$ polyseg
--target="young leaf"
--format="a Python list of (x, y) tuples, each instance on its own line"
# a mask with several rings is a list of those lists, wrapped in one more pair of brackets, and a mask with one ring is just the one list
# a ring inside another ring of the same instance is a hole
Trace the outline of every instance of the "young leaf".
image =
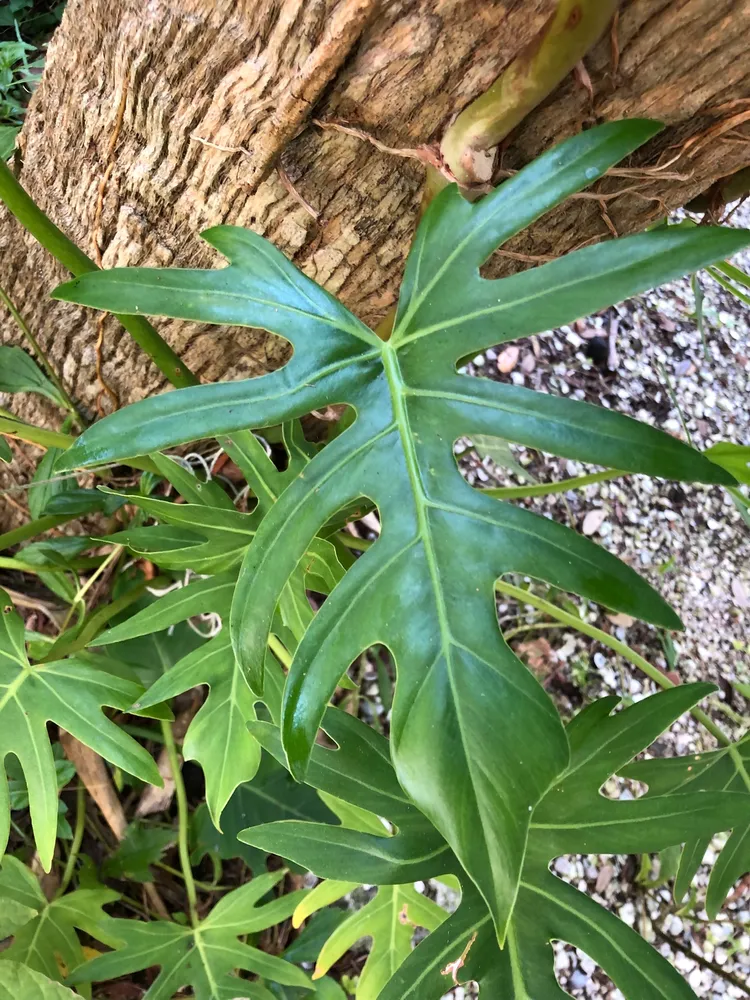
[(11, 346), (0, 346), (0, 392), (14, 393), (21, 392), (29, 392), (43, 395), (65, 409), (66, 404), (55, 385), (49, 381), (31, 357), (19, 347)]
[[(47, 721), (55, 722), (107, 760), (147, 782), (162, 784), (154, 761), (145, 749), (107, 718), (101, 707), (106, 706), (127, 710), (143, 691), (139, 685), (96, 669), (86, 662), (75, 658), (31, 666), (26, 655), (23, 624), (6, 593), (0, 589), (0, 760), (14, 753), (25, 774), (36, 846), (45, 870), (50, 870), (57, 828), (57, 784), (55, 764), (47, 730)], [(0, 774), (0, 846), (7, 843), (10, 817), (8, 787), (3, 770)]]
[(74, 477), (61, 477), (55, 470), (55, 464), (64, 453), (59, 449), (50, 447), (39, 462), (28, 492), (28, 502), (30, 514), (33, 519), (37, 519), (45, 513), (48, 504), (55, 498), (77, 489), (77, 483)]
[(334, 402), (351, 404), (357, 419), (289, 485), (260, 525), (238, 579), (230, 622), (234, 645), (254, 689), (261, 691), (264, 649), (280, 597), (316, 532), (350, 501), (365, 495), (379, 507), (384, 533), (339, 584), (309, 627), (297, 651), (286, 688), (283, 727), (285, 751), (296, 776), (303, 777), (326, 706), (345, 668), (367, 647), (380, 642), (390, 647), (398, 668), (391, 747), (400, 783), (450, 843), (491, 909), (502, 942), (517, 893), (531, 811), (567, 764), (567, 745), (558, 714), (541, 688), (501, 639), (495, 617), (493, 580), (509, 571), (530, 575), (613, 608), (670, 628), (680, 627), (676, 615), (635, 572), (567, 528), (470, 490), (456, 468), (451, 447), (458, 436), (486, 434), (606, 467), (678, 479), (733, 483), (733, 477), (675, 438), (608, 410), (456, 373), (457, 359), (493, 344), (551, 329), (733, 253), (750, 241), (748, 233), (705, 227), (660, 230), (598, 245), (497, 282), (480, 278), (479, 267), (500, 244), (600, 176), (659, 130), (652, 122), (630, 121), (594, 128), (545, 154), (474, 206), (462, 200), (455, 187), (446, 188), (426, 212), (409, 258), (392, 339), (384, 343), (254, 232), (221, 226), (203, 236), (233, 262), (222, 271), (128, 269), (85, 275), (57, 289), (56, 297), (110, 310), (265, 328), (290, 340), (295, 350), (287, 367), (255, 380), (177, 390), (115, 413), (85, 432), (62, 461), (70, 468), (152, 451), (201, 435), (225, 434), (249, 426), (267, 426)]
[[(730, 791), (743, 794), (750, 804), (750, 735), (735, 745), (712, 752), (693, 755), (689, 757), (638, 761), (623, 770), (624, 775), (648, 784), (650, 793), (661, 795), (681, 795), (687, 793)], [(711, 873), (706, 896), (706, 910), (712, 920), (716, 917), (733, 885), (750, 871), (750, 820), (734, 828)], [(678, 902), (682, 900), (701, 863), (711, 838), (692, 836), (685, 843), (675, 884), (675, 897)]]
[[(411, 952), (415, 929), (421, 927), (434, 932), (448, 915), (439, 906), (409, 885), (381, 886), (373, 898), (338, 925), (321, 949), (316, 962), (313, 980), (319, 979), (350, 949), (361, 939), (367, 937), (372, 939), (371, 948), (357, 985), (356, 1000), (377, 1000), (386, 985)], [(303, 920), (318, 908), (329, 904), (356, 888), (351, 884), (322, 882), (312, 890), (297, 908), (293, 916), (294, 926), (300, 926)]]
[(294, 892), (260, 905), (260, 901), (285, 875), (282, 871), (260, 876), (223, 897), (213, 908), (207, 917), (194, 927), (163, 921), (145, 922), (119, 919), (112, 922), (113, 931), (120, 939), (118, 948), (78, 968), (69, 979), (72, 983), (96, 982), (115, 978), (158, 965), (162, 970), (144, 996), (144, 1000), (169, 1000), (184, 987), (191, 987), (196, 1000), (233, 1000), (240, 996), (265, 996), (253, 984), (237, 978), (232, 972), (238, 968), (282, 984), (312, 988), (307, 976), (293, 965), (239, 941), (240, 936), (259, 932), (289, 917), (305, 893)]
[(147, 826), (137, 821), (128, 827), (125, 836), (116, 849), (106, 860), (102, 868), (103, 875), (108, 878), (131, 880), (141, 882), (150, 882), (154, 878), (149, 866), (160, 861), (166, 849), (176, 842), (176, 832), (170, 828)]
[(720, 442), (707, 449), (705, 453), (706, 457), (729, 472), (741, 483), (750, 485), (750, 446), (734, 444), (730, 442)]
[[(695, 996), (680, 974), (631, 928), (585, 895), (550, 873), (549, 862), (562, 853), (652, 853), (681, 842), (686, 828), (699, 837), (749, 821), (750, 805), (746, 795), (730, 791), (680, 792), (676, 794), (649, 794), (632, 801), (612, 801), (601, 796), (599, 789), (613, 773), (636, 775), (636, 765), (628, 768), (625, 763), (657, 737), (676, 718), (712, 689), (710, 685), (692, 684), (662, 692), (614, 714), (618, 698), (605, 698), (584, 709), (568, 727), (571, 749), (570, 767), (534, 811), (530, 828), (528, 851), (505, 949), (499, 951), (488, 911), (475, 889), (464, 880), (464, 895), (459, 910), (410, 955), (380, 996), (378, 1000), (439, 1000), (452, 983), (445, 976), (455, 967), (461, 981), (477, 979), (483, 992), (509, 1000), (567, 997), (556, 983), (551, 942), (558, 939), (581, 949), (603, 968), (629, 1000), (686, 1000)], [(651, 774), (669, 773), (670, 760), (650, 760)]]
[[(210, 691), (206, 701), (190, 724), (183, 745), (183, 755), (186, 760), (196, 760), (203, 770), (206, 782), (206, 801), (213, 823), (221, 831), (221, 814), (236, 788), (255, 777), (260, 761), (260, 747), (248, 730), (247, 723), (255, 720), (255, 704), (258, 699), (250, 689), (238, 664), (226, 629), (178, 662), (158, 680), (138, 702), (138, 709), (152, 707), (200, 684), (208, 684)], [(283, 676), (279, 681), (279, 689), (283, 684)]]
[(16, 858), (6, 854), (0, 868), (0, 905), (19, 904), (28, 909), (28, 918), (13, 930), (14, 940), (7, 949), (0, 951), (0, 984), (6, 981), (4, 962), (19, 962), (59, 983), (64, 977), (60, 966), (70, 973), (86, 960), (75, 929), (80, 930), (105, 944), (112, 946), (118, 941), (113, 929), (113, 922), (102, 909), (103, 905), (116, 901), (119, 897), (118, 893), (105, 889), (80, 889), (48, 902), (33, 874)]

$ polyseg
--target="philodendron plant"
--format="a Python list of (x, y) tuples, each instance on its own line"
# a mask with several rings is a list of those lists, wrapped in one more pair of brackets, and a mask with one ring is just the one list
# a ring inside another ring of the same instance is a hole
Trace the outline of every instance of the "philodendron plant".
[[(743, 844), (750, 826), (750, 787), (744, 755), (734, 747), (718, 752), (733, 781), (687, 780), (672, 760), (648, 762), (649, 793), (635, 801), (610, 801), (599, 788), (713, 688), (690, 684), (621, 709), (616, 698), (594, 702), (565, 726), (552, 700), (503, 639), (498, 627), (494, 587), (504, 575), (532, 578), (669, 630), (682, 627), (676, 612), (630, 567), (575, 531), (467, 485), (455, 463), (455, 440), (482, 434), (608, 468), (681, 481), (736, 486), (734, 475), (680, 440), (617, 412), (459, 373), (459, 361), (484, 349), (554, 328), (724, 258), (750, 243), (750, 233), (733, 229), (668, 227), (592, 246), (501, 280), (485, 280), (478, 270), (498, 247), (559, 204), (595, 181), (659, 131), (657, 123), (637, 120), (600, 126), (557, 146), (473, 205), (450, 186), (433, 199), (421, 222), (407, 263), (393, 329), (384, 340), (262, 238), (246, 229), (221, 225), (202, 234), (231, 264), (215, 270), (129, 268), (86, 274), (57, 288), (54, 297), (117, 313), (262, 328), (289, 341), (294, 352), (284, 368), (256, 379), (179, 389), (129, 406), (89, 427), (56, 463), (61, 472), (146, 456), (187, 501), (177, 504), (142, 493), (126, 497), (144, 516), (109, 540), (169, 571), (193, 570), (196, 578), (91, 639), (100, 652), (74, 668), (85, 691), (95, 657), (117, 656), (127, 643), (208, 611), (219, 615), (224, 627), (133, 696), (134, 711), (157, 714), (178, 694), (205, 683), (211, 691), (185, 736), (184, 755), (203, 767), (209, 818), (225, 838), (235, 796), (251, 793), (262, 761), (297, 780), (300, 810), (235, 833), (261, 860), (273, 853), (335, 883), (255, 916), (262, 893), (241, 888), (188, 928), (166, 922), (149, 931), (112, 920), (99, 937), (115, 950), (73, 970), (70, 982), (85, 983), (160, 964), (163, 971), (145, 996), (159, 1000), (190, 984), (199, 998), (274, 995), (259, 981), (236, 983), (232, 970), (244, 969), (297, 990), (315, 985), (264, 960), (236, 938), (295, 912), (297, 923), (361, 883), (382, 887), (360, 917), (341, 925), (319, 956), (318, 978), (361, 936), (376, 941), (357, 1000), (439, 1000), (456, 982), (474, 979), (490, 1000), (542, 1000), (565, 995), (555, 980), (551, 941), (578, 945), (605, 969), (629, 1000), (691, 997), (689, 985), (639, 934), (548, 870), (559, 854), (654, 852), (729, 830)], [(360, 654), (380, 644), (388, 649), (397, 673), (388, 738), (330, 704)], [(66, 658), (30, 667), (17, 630), (5, 656), (0, 751), (21, 754), (20, 698), (25, 685), (53, 690)], [(243, 473), (256, 503), (242, 514), (216, 483), (201, 484), (162, 451), (201, 438), (216, 438)], [(124, 740), (106, 740), (49, 713), (107, 759), (148, 779), (148, 768)], [(323, 447), (306, 442), (297, 418), (332, 404), (347, 404), (341, 430)], [(449, 918), (415, 892), (412, 882), (442, 877), (461, 888), (461, 904)], [(383, 531), (355, 557), (343, 525), (376, 508)], [(55, 817), (31, 800), (35, 833), (49, 864)], [(281, 472), (251, 429), (279, 427), (276, 437), (289, 456)], [(746, 852), (732, 851), (716, 891), (725, 894), (747, 865)], [(124, 707), (125, 689), (109, 681), (90, 693), (92, 704)], [(33, 775), (46, 788), (54, 779), (46, 736), (36, 729), (33, 738), (46, 762)], [(411, 952), (410, 925), (432, 932)], [(331, 979), (318, 979), (321, 996), (339, 996)], [(327, 595), (313, 614), (306, 592)]]

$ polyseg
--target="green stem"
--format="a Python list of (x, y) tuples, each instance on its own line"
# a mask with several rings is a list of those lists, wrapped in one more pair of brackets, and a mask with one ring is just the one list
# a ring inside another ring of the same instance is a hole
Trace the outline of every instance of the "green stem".
[(161, 725), (162, 733), (167, 751), (174, 784), (178, 811), (178, 849), (189, 907), (191, 922), (194, 927), (198, 926), (199, 921), (197, 911), (197, 892), (190, 862), (188, 838), (189, 824), (189, 812), (187, 798), (177, 749), (170, 722), (162, 721)]
[(58, 638), (53, 644), (45, 657), (41, 659), (40, 663), (52, 662), (85, 648), (94, 640), (107, 622), (135, 602), (146, 592), (148, 583), (144, 582), (121, 597), (98, 609), (79, 630), (75, 629)]
[(629, 473), (611, 469), (588, 475), (568, 479), (561, 482), (514, 487), (503, 487), (482, 489), (482, 493), (498, 499), (520, 499), (550, 495), (580, 489), (590, 485), (623, 477)]
[[(660, 670), (651, 664), (627, 645), (605, 632), (528, 591), (502, 581), (495, 581), (496, 591), (532, 606), (574, 629), (579, 631), (607, 646), (637, 667), (661, 688), (668, 689), (677, 686)], [(732, 747), (732, 741), (716, 723), (700, 709), (694, 708), (691, 713), (715, 738), (723, 746)]]
[(61, 882), (55, 898), (62, 897), (72, 879), (80, 850), (84, 833), (86, 812), (85, 807), (85, 787), (82, 783), (77, 787), (76, 798), (76, 820), (73, 839)]
[(80, 423), (83, 428), (86, 424), (73, 401), (66, 391), (62, 382), (40, 345), (13, 302), (2, 287), (0, 287), (0, 301), (4, 302), (24, 337), (28, 341), (41, 365), (58, 391), (67, 409)]
[(549, 629), (558, 629), (566, 626), (560, 622), (538, 622), (519, 626), (503, 633), (503, 639), (507, 642), (519, 635), (531, 631)]
[(0, 551), (6, 550), (26, 540), (62, 524), (74, 519), (74, 515), (47, 515), (35, 520), (30, 521), (18, 528), (0, 535)]
[[(96, 264), (63, 233), (35, 203), (16, 179), (4, 161), (0, 160), (0, 199), (20, 223), (32, 236), (76, 277), (99, 269)], [(115, 314), (124, 327), (170, 382), (177, 388), (198, 385), (199, 381), (149, 322), (145, 318), (137, 316), (126, 316)]]

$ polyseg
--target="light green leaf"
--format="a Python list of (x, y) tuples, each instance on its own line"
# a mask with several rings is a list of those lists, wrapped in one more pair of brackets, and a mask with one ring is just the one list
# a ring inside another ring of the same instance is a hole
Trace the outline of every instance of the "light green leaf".
[(247, 729), (247, 723), (255, 720), (255, 704), (257, 700), (237, 663), (228, 633), (224, 630), (208, 642), (178, 662), (154, 684), (138, 703), (137, 708), (152, 707), (200, 684), (207, 684), (210, 690), (208, 697), (188, 728), (183, 745), (183, 758), (197, 761), (203, 770), (206, 782), (206, 802), (215, 826), (221, 831), (221, 814), (236, 788), (255, 777), (260, 761), (260, 746)]
[(86, 960), (75, 929), (80, 930), (102, 943), (112, 946), (117, 942), (112, 919), (101, 909), (104, 905), (120, 899), (118, 893), (105, 889), (80, 889), (48, 902), (33, 874), (16, 858), (6, 854), (0, 868), (0, 902), (2, 906), (19, 904), (29, 910), (29, 918), (14, 930), (14, 939), (9, 948), (0, 951), (0, 985), (6, 981), (5, 962), (19, 962), (59, 983), (64, 977), (59, 963), (70, 973)]
[(495, 465), (509, 470), (526, 480), (533, 482), (534, 478), (528, 470), (518, 462), (508, 441), (501, 438), (487, 435), (475, 434), (472, 439), (474, 447), (481, 459), (489, 458)]
[(74, 983), (109, 980), (157, 965), (162, 970), (144, 996), (144, 1000), (169, 1000), (184, 987), (191, 987), (196, 1000), (230, 1000), (242, 996), (264, 996), (246, 991), (255, 985), (233, 975), (233, 970), (240, 969), (283, 984), (313, 988), (305, 974), (293, 965), (239, 941), (238, 937), (259, 932), (289, 917), (303, 896), (302, 892), (289, 893), (264, 904), (257, 905), (284, 876), (285, 871), (260, 876), (223, 897), (197, 926), (189, 927), (166, 921), (115, 920), (112, 926), (120, 941), (116, 950), (96, 958), (77, 969), (69, 979)]
[[(57, 828), (57, 782), (55, 764), (47, 730), (47, 721), (55, 722), (107, 760), (147, 782), (162, 784), (154, 761), (145, 749), (107, 718), (101, 707), (106, 706), (127, 710), (143, 691), (139, 685), (107, 673), (75, 658), (31, 666), (25, 652), (23, 624), (6, 593), (0, 589), (0, 760), (13, 753), (19, 761), (26, 779), (32, 823), (37, 848), (45, 871), (50, 869)], [(10, 816), (8, 787), (3, 768), (0, 774), (0, 845), (7, 843)]]
[(674, 629), (680, 620), (642, 579), (594, 544), (557, 524), (472, 491), (456, 470), (452, 443), (461, 436), (488, 435), (606, 467), (670, 478), (732, 484), (733, 477), (672, 436), (608, 410), (456, 373), (457, 359), (495, 344), (553, 328), (727, 256), (750, 242), (750, 235), (736, 230), (674, 227), (597, 245), (499, 281), (481, 279), (478, 268), (500, 244), (600, 176), (659, 130), (654, 123), (632, 120), (592, 129), (547, 153), (473, 206), (451, 186), (439, 195), (425, 214), (407, 264), (393, 336), (384, 343), (257, 234), (228, 226), (210, 230), (204, 237), (233, 263), (222, 271), (119, 269), (81, 277), (56, 290), (58, 298), (117, 311), (261, 327), (288, 339), (295, 349), (287, 366), (260, 379), (177, 390), (112, 415), (86, 431), (63, 460), (67, 467), (114, 460), (136, 450), (146, 453), (193, 438), (268, 426), (335, 402), (351, 404), (357, 418), (292, 481), (263, 519), (244, 558), (229, 619), (233, 643), (253, 689), (262, 691), (263, 661), (279, 600), (314, 537), (335, 514), (362, 495), (377, 505), (385, 530), (348, 573), (312, 621), (296, 651), (285, 694), (283, 740), (294, 775), (303, 776), (328, 702), (348, 665), (367, 647), (383, 642), (393, 654), (399, 674), (393, 707), (391, 750), (400, 783), (446, 838), (492, 910), (499, 940), (503, 941), (517, 893), (531, 812), (567, 765), (567, 744), (558, 713), (544, 692), (503, 641), (497, 628), (493, 584), (504, 573), (531, 575), (614, 609)]
[[(419, 926), (433, 932), (448, 916), (439, 906), (417, 891), (413, 885), (381, 886), (371, 901), (354, 912), (335, 929), (321, 950), (316, 963), (313, 980), (319, 979), (350, 949), (360, 940), (368, 937), (372, 939), (371, 948), (357, 985), (356, 1000), (377, 1000), (384, 988), (411, 952), (414, 933)], [(314, 889), (298, 907), (293, 917), (294, 925), (299, 927), (303, 920), (318, 908), (329, 904), (356, 888), (351, 883), (323, 882)]]
[[(72, 991), (34, 970), (17, 962), (8, 962), (3, 970), (3, 978), (0, 984), (0, 1000), (74, 1000), (75, 995)], [(2, 127), (0, 127), (0, 147), (2, 142)]]
[[(45, 396), (59, 406), (65, 408), (66, 404), (55, 385), (45, 376), (32, 358), (20, 347), (3, 345), (0, 349), (0, 392), (14, 393), (23, 392), (30, 392)], [(0, 146), (3, 141), (0, 136)]]
[(707, 449), (705, 455), (712, 461), (732, 474), (739, 483), (750, 484), (750, 446), (739, 445), (728, 442), (720, 442)]

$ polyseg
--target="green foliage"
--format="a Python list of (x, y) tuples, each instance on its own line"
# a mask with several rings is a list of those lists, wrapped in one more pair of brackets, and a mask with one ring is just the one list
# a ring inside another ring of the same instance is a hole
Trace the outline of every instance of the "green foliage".
[(64, 409), (67, 405), (56, 386), (45, 376), (30, 356), (19, 347), (5, 346), (0, 346), (0, 392), (12, 393), (25, 392), (35, 393), (46, 397)]
[(4, 976), (0, 984), (0, 1000), (70, 1000), (75, 996), (70, 990), (53, 981), (25, 965), (10, 961), (3, 970)]
[[(588, 706), (565, 727), (551, 699), (501, 637), (494, 589), (524, 591), (499, 580), (506, 575), (529, 577), (670, 630), (681, 627), (676, 613), (628, 566), (574, 531), (466, 484), (455, 465), (454, 442), (468, 436), (481, 454), (512, 468), (512, 442), (607, 468), (653, 476), (726, 485), (736, 491), (747, 475), (747, 449), (721, 444), (704, 455), (666, 434), (614, 412), (459, 373), (460, 360), (486, 348), (561, 325), (682, 274), (713, 264), (750, 242), (748, 232), (678, 225), (591, 247), (500, 281), (484, 280), (479, 269), (500, 245), (593, 181), (659, 131), (652, 122), (633, 121), (593, 129), (552, 150), (474, 205), (448, 187), (430, 205), (414, 240), (390, 337), (382, 340), (253, 231), (221, 226), (203, 235), (232, 263), (215, 271), (129, 269), (87, 274), (57, 289), (56, 297), (125, 315), (161, 315), (207, 323), (263, 328), (289, 340), (294, 352), (285, 367), (258, 379), (180, 389), (136, 404), (92, 425), (71, 448), (56, 434), (28, 493), (33, 518), (98, 511), (112, 518), (102, 539), (61, 538), (25, 546), (20, 555), (71, 609), (58, 638), (28, 635), (8, 599), (0, 623), (0, 751), (13, 784), (0, 786), (0, 821), (24, 792), (43, 866), (53, 862), (59, 783), (47, 722), (55, 722), (114, 765), (114, 782), (159, 781), (153, 758), (129, 733), (162, 740), (175, 790), (176, 825), (135, 825), (100, 867), (102, 877), (151, 884), (165, 849), (175, 847), (184, 883), (185, 913), (147, 923), (103, 913), (118, 897), (76, 866), (88, 816), (79, 806), (59, 897), (48, 903), (27, 867), (8, 855), (0, 870), (1, 928), (15, 939), (0, 961), (22, 960), (42, 974), (81, 985), (161, 968), (144, 997), (165, 1000), (188, 986), (198, 999), (319, 997), (342, 1000), (334, 966), (362, 938), (373, 942), (356, 986), (357, 1000), (439, 1000), (456, 981), (476, 980), (489, 998), (565, 997), (555, 979), (550, 943), (561, 940), (583, 949), (613, 978), (628, 1000), (678, 1000), (694, 995), (674, 969), (630, 928), (549, 870), (552, 859), (569, 853), (672, 853), (685, 843), (675, 891), (688, 885), (707, 839), (732, 830), (708, 890), (712, 914), (747, 867), (750, 820), (747, 741), (696, 758), (629, 762), (713, 688), (688, 684), (624, 708), (610, 697)], [(355, 714), (359, 694), (346, 671), (372, 648), (384, 649), (398, 676), (393, 690), (384, 661), (378, 665), (387, 736), (331, 702), (342, 687)], [(154, 730), (113, 718), (102, 707), (162, 719), (208, 688), (182, 739), (182, 757), (201, 766), (206, 800), (191, 816), (172, 727)], [(200, 438), (215, 438), (247, 483), (247, 513), (209, 473), (199, 476), (162, 450)], [(147, 471), (137, 487), (85, 489), (60, 473), (129, 460)], [(344, 402), (350, 410), (322, 446), (306, 441), (299, 417)], [(325, 880), (314, 891), (274, 895), (286, 873), (264, 871), (271, 854)], [(292, 917), (309, 926), (277, 957), (259, 949), (260, 933)], [(413, 885), (440, 877), (461, 888), (460, 906), (450, 916)], [(111, 603), (87, 612), (80, 573), (115, 576)], [(645, 780), (649, 793), (634, 801), (611, 801), (599, 791), (612, 775)], [(372, 899), (359, 911), (317, 911), (364, 885), (374, 887)], [(372, 541), (346, 534), (345, 525), (377, 509), (383, 531)], [(113, 949), (84, 964), (78, 930)], [(16, 386), (42, 391), (14, 352)], [(214, 864), (213, 882), (195, 882), (192, 863)], [(107, 562), (83, 556), (95, 544), (116, 546)], [(246, 883), (230, 891), (219, 882), (238, 870)], [(315, 961), (315, 984), (292, 963)], [(198, 892), (226, 893), (207, 911)], [(195, 635), (196, 617), (208, 615), (210, 635)], [(31, 953), (42, 928), (50, 944)], [(417, 927), (430, 934), (412, 951)], [(250, 429), (264, 428), (274, 451)], [(123, 570), (124, 550), (138, 563)]]
[[(339, 924), (322, 947), (317, 958), (313, 979), (319, 979), (351, 948), (360, 940), (367, 937), (372, 939), (371, 950), (357, 982), (356, 1000), (375, 1000), (411, 952), (411, 943), (415, 929), (421, 927), (433, 932), (448, 916), (440, 907), (420, 893), (411, 885), (382, 886), (370, 901)], [(293, 919), (296, 927), (319, 907), (329, 905), (351, 892), (357, 886), (351, 883), (327, 881), (319, 884), (296, 908)]]
[(241, 969), (282, 984), (312, 988), (305, 974), (292, 965), (239, 940), (240, 936), (257, 933), (291, 916), (303, 893), (290, 893), (264, 903), (263, 899), (284, 876), (284, 872), (264, 874), (225, 896), (215, 905), (208, 917), (193, 927), (186, 927), (174, 922), (162, 921), (146, 923), (133, 920), (112, 920), (113, 933), (121, 939), (115, 951), (97, 958), (77, 970), (69, 979), (74, 983), (102, 981), (158, 965), (162, 971), (144, 996), (144, 1000), (168, 1000), (185, 985), (192, 987), (196, 1000), (233, 1000), (240, 995), (260, 1000), (271, 995), (262, 986), (236, 978), (232, 970)]
[(148, 826), (139, 822), (131, 824), (119, 846), (108, 858), (103, 866), (103, 876), (112, 878), (145, 882), (153, 881), (153, 874), (149, 866), (160, 861), (164, 851), (175, 843), (177, 833), (171, 828)]
[(5, 855), (0, 868), (0, 902), (3, 907), (15, 905), (17, 917), (10, 932), (14, 935), (13, 943), (0, 953), (0, 983), (5, 982), (4, 962), (19, 962), (53, 980), (62, 981), (66, 975), (82, 965), (85, 957), (75, 929), (80, 929), (98, 941), (111, 946), (117, 942), (113, 920), (101, 909), (104, 905), (115, 901), (119, 898), (117, 893), (107, 889), (80, 889), (48, 902), (41, 890), (38, 881), (26, 866), (10, 855)]
[[(0, 589), (0, 758), (12, 752), (21, 764), (26, 780), (35, 839), (43, 866), (49, 871), (56, 837), (57, 819), (57, 780), (55, 763), (47, 731), (47, 721), (54, 721), (106, 759), (145, 781), (160, 784), (161, 780), (152, 759), (144, 749), (104, 715), (102, 705), (125, 709), (131, 706), (142, 690), (136, 683), (98, 670), (85, 661), (72, 658), (31, 666), (25, 652), (23, 624), (6, 593)], [(4, 846), (8, 838), (10, 807), (7, 781), (0, 774), (0, 843)]]
[[(627, 998), (646, 1000), (689, 998), (694, 994), (676, 971), (622, 921), (549, 872), (549, 860), (563, 853), (629, 853), (658, 851), (681, 840), (687, 827), (698, 836), (701, 828), (706, 835), (747, 821), (749, 802), (747, 795), (731, 791), (667, 794), (651, 793), (633, 801), (610, 801), (599, 794), (602, 785), (707, 690), (705, 685), (691, 685), (658, 694), (612, 715), (619, 699), (603, 698), (580, 713), (567, 728), (571, 749), (570, 766), (535, 809), (531, 822), (528, 849), (506, 947), (499, 951), (488, 914), (477, 893), (470, 886), (458, 911), (410, 955), (378, 1000), (439, 1000), (446, 990), (445, 969), (466, 955), (460, 978), (477, 980), (489, 995), (515, 1000), (531, 997), (566, 997), (555, 980), (550, 942), (560, 939), (581, 949), (603, 968)], [(655, 759), (652, 774), (673, 762)]]
[[(260, 326), (289, 339), (295, 351), (286, 368), (256, 380), (186, 389), (144, 401), (93, 425), (63, 458), (65, 468), (121, 459), (127, 451), (151, 452), (198, 435), (222, 435), (277, 422), (329, 403), (349, 402), (358, 415), (353, 424), (316, 456), (272, 505), (244, 556), (229, 615), (232, 644), (252, 689), (262, 694), (265, 650), (277, 605), (317, 532), (344, 506), (364, 494), (377, 505), (384, 527), (382, 537), (352, 568), (309, 625), (294, 658), (284, 696), (283, 743), (293, 774), (303, 777), (325, 708), (348, 664), (369, 645), (387, 644), (399, 665), (390, 746), (399, 782), (447, 839), (493, 913), (499, 940), (503, 942), (518, 888), (531, 811), (568, 763), (563, 727), (550, 700), (498, 635), (494, 609), (493, 580), (508, 572), (542, 576), (551, 584), (668, 628), (680, 627), (678, 618), (634, 572), (582, 537), (529, 512), (494, 501), (467, 487), (455, 466), (451, 445), (461, 435), (484, 434), (627, 471), (679, 479), (732, 483), (732, 476), (674, 438), (610, 411), (456, 373), (457, 359), (488, 346), (549, 329), (731, 253), (748, 242), (747, 234), (729, 230), (669, 228), (591, 247), (498, 282), (481, 279), (478, 268), (498, 246), (593, 180), (659, 130), (652, 122), (631, 121), (592, 130), (547, 153), (474, 206), (449, 187), (433, 201), (422, 222), (408, 261), (392, 337), (383, 342), (329, 295), (299, 272), (276, 249), (250, 231), (220, 226), (203, 236), (233, 262), (224, 270), (198, 271), (131, 269), (85, 275), (57, 289), (56, 297), (122, 313), (157, 314), (218, 323)], [(520, 759), (517, 748), (528, 741), (535, 752)], [(482, 690), (482, 712), (476, 712), (476, 690)]]
[[(645, 760), (632, 764), (623, 771), (624, 775), (648, 784), (650, 791), (655, 794), (681, 796), (690, 793), (729, 791), (746, 795), (750, 792), (750, 735), (735, 745), (716, 751), (667, 760)], [(735, 826), (712, 871), (708, 886), (705, 907), (711, 919), (715, 918), (733, 884), (750, 870), (750, 821)], [(675, 899), (679, 902), (685, 896), (709, 845), (711, 837), (701, 837), (691, 826), (685, 828), (691, 835), (684, 845), (674, 886)]]

